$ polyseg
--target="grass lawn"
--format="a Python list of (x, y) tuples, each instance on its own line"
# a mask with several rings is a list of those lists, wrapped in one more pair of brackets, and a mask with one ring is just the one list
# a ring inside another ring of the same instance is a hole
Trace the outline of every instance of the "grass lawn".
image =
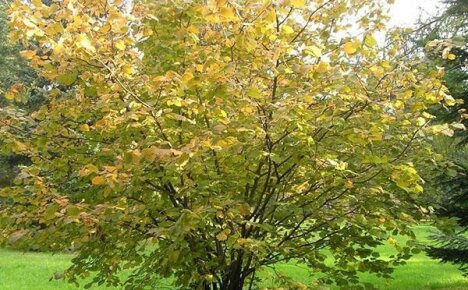
[[(64, 290), (77, 288), (62, 281), (48, 281), (54, 273), (65, 269), (70, 263), (71, 256), (66, 254), (30, 253), (25, 253), (3, 249), (0, 249), (0, 290)], [(370, 282), (380, 289), (408, 290), (431, 289), (461, 290), (468, 289), (468, 279), (462, 277), (456, 266), (445, 264), (440, 264), (436, 261), (432, 260), (422, 253), (416, 255), (405, 265), (397, 268), (391, 280), (379, 279), (369, 275), (362, 275), (364, 280)], [(306, 269), (290, 264), (281, 264), (276, 267), (276, 270), (307, 284), (310, 280)], [(415, 231), (421, 241), (425, 241), (431, 228), (427, 226), (417, 226)], [(383, 246), (380, 251), (382, 256), (392, 254), (391, 248)], [(109, 289), (111, 288), (93, 286), (92, 289)], [(271, 286), (271, 282), (266, 280), (264, 286)]]

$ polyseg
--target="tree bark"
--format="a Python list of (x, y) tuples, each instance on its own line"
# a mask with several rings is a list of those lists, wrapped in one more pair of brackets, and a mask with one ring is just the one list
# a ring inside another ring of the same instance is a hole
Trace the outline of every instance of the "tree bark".
[(228, 284), (225, 290), (242, 290), (243, 286), (242, 269), (243, 258), (241, 252), (238, 252), (238, 259), (233, 262), (231, 266), (231, 268), (228, 279)]

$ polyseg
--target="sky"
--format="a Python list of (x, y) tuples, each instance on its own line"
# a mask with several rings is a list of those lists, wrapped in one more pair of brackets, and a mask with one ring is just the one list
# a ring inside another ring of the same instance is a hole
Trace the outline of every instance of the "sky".
[(392, 26), (411, 26), (416, 22), (421, 11), (420, 9), (423, 9), (423, 15), (427, 16), (436, 15), (438, 11), (438, 6), (440, 7), (441, 0), (396, 0), (396, 1), (392, 8), (391, 13), (392, 18), (390, 24)]

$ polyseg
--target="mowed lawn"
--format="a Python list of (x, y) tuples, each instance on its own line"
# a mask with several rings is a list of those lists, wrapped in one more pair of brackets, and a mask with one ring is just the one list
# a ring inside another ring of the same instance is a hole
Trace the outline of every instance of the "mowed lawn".
[[(0, 249), (0, 290), (64, 290), (77, 288), (62, 281), (48, 281), (55, 272), (59, 272), (67, 267), (70, 263), (71, 255), (42, 253), (26, 253), (3, 249)], [(407, 264), (396, 269), (392, 279), (388, 280), (376, 278), (370, 275), (362, 275), (364, 281), (370, 282), (380, 289), (408, 290), (431, 289), (461, 290), (468, 289), (468, 279), (462, 277), (461, 273), (456, 266), (448, 264), (441, 264), (427, 257), (423, 252), (412, 257)], [(292, 264), (279, 264), (275, 270), (307, 284), (312, 281), (306, 268)], [(417, 226), (415, 231), (421, 241), (425, 241), (431, 230), (430, 226)], [(266, 270), (262, 275), (266, 278), (262, 286), (267, 287), (273, 286), (273, 282), (268, 279), (273, 271)], [(393, 252), (391, 246), (381, 246), (381, 256), (390, 256)], [(116, 289), (112, 288), (93, 286), (92, 289)], [(329, 289), (338, 289), (335, 286)]]

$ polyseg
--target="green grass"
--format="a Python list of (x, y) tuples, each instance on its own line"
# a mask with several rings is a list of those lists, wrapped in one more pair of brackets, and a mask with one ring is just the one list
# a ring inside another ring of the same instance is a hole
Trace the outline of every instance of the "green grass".
[[(0, 249), (0, 290), (65, 290), (77, 288), (62, 281), (48, 281), (55, 272), (59, 272), (66, 268), (70, 265), (71, 256), (64, 254), (34, 253), (26, 253), (4, 249)], [(362, 275), (363, 280), (370, 282), (380, 289), (408, 290), (431, 289), (461, 290), (468, 289), (468, 279), (462, 277), (456, 266), (448, 264), (441, 264), (427, 257), (423, 252), (416, 255), (403, 266), (397, 268), (391, 280), (380, 279), (370, 275)], [(276, 267), (277, 272), (281, 272), (297, 280), (307, 284), (311, 282), (307, 269), (290, 264), (281, 264)], [(421, 241), (425, 241), (431, 228), (427, 226), (417, 226), (415, 231)], [(381, 256), (389, 256), (392, 252), (391, 246), (381, 246), (380, 250)], [(109, 289), (111, 288), (93, 286), (92, 289)], [(271, 286), (271, 281), (265, 280), (264, 286)]]
[[(414, 256), (403, 266), (397, 267), (392, 276), (392, 279), (382, 279), (369, 274), (361, 274), (362, 280), (373, 284), (379, 289), (392, 290), (411, 290), (434, 289), (457, 290), (468, 289), (468, 279), (463, 277), (455, 265), (449, 264), (442, 264), (437, 261), (430, 258), (422, 252)], [(276, 272), (281, 272), (285, 275), (305, 284), (310, 284), (311, 280), (309, 277), (307, 269), (290, 264), (281, 264), (276, 267)], [(421, 225), (413, 228), (419, 242), (429, 243), (428, 237), (433, 230), (433, 226)], [(379, 252), (383, 258), (395, 254), (395, 249), (389, 245), (379, 247)], [(337, 287), (330, 287), (330, 289), (340, 289)], [(271, 281), (268, 285), (272, 285)]]
[(41, 289), (45, 290), (52, 289), (76, 289), (71, 285), (67, 285), (60, 281), (55, 281), (49, 282), (48, 279), (57, 271), (62, 270), (70, 264), (70, 257), (67, 255), (53, 255), (45, 253), (25, 253), (3, 249), (0, 249), (0, 289), (4, 290)]

